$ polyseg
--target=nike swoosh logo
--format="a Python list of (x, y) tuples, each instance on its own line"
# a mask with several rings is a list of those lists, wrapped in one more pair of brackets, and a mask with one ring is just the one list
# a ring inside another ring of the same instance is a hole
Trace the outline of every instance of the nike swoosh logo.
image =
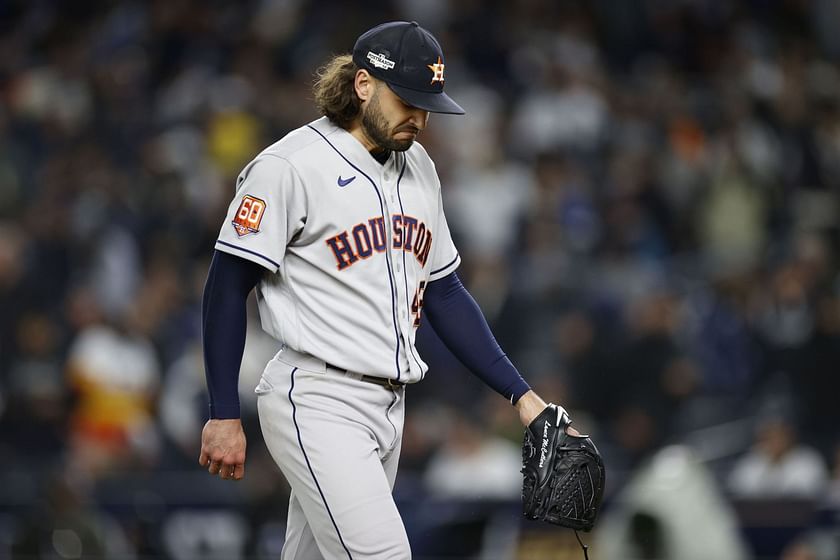
[(356, 177), (357, 176), (353, 176), (347, 179), (342, 179), (339, 175), (337, 182), (338, 186), (340, 187), (344, 187), (346, 186), (353, 181)]

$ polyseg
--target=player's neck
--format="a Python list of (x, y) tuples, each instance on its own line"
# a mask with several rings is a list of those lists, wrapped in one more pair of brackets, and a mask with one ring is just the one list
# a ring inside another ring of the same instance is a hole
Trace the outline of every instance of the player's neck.
[(378, 151), (382, 151), (382, 148), (377, 145), (365, 132), (358, 119), (349, 127), (348, 132), (361, 143), (368, 152), (373, 153)]
[(391, 151), (383, 148), (373, 142), (369, 136), (365, 133), (363, 127), (357, 122), (350, 127), (348, 132), (357, 139), (378, 163), (384, 165), (390, 156)]

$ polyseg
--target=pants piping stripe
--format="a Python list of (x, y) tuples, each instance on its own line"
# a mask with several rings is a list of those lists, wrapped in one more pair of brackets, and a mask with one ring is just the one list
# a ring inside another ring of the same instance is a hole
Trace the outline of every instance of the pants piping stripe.
[(296, 417), (296, 406), (292, 397), (295, 383), (295, 374), (299, 368), (293, 368), (291, 375), (291, 386), (289, 392), (288, 397), (292, 406), (292, 418), (297, 434), (298, 443), (311, 475), (321, 497), (323, 503), (337, 534), (340, 541), (350, 560), (352, 560), (352, 556), (344, 541), (316, 476), (302, 442), (301, 434)]

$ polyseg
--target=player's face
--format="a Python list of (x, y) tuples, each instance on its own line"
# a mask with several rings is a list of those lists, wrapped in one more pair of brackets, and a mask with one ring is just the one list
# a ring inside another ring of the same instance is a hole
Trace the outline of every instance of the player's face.
[(362, 106), (361, 121), (361, 126), (364, 133), (373, 144), (384, 150), (399, 151), (405, 151), (412, 145), (418, 133), (425, 128), (428, 121), (429, 112), (405, 104), (384, 82), (378, 82), (371, 98)]

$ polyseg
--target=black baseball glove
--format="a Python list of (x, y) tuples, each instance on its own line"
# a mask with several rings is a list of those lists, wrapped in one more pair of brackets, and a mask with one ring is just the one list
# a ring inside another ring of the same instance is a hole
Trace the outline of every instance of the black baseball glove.
[(588, 436), (569, 435), (565, 432), (571, 421), (566, 411), (560, 406), (549, 404), (543, 412), (535, 418), (525, 431), (523, 446), (523, 514), (529, 519), (540, 520), (578, 530), (588, 531), (594, 526), (602, 501), (605, 482), (605, 468), (599, 452)]

